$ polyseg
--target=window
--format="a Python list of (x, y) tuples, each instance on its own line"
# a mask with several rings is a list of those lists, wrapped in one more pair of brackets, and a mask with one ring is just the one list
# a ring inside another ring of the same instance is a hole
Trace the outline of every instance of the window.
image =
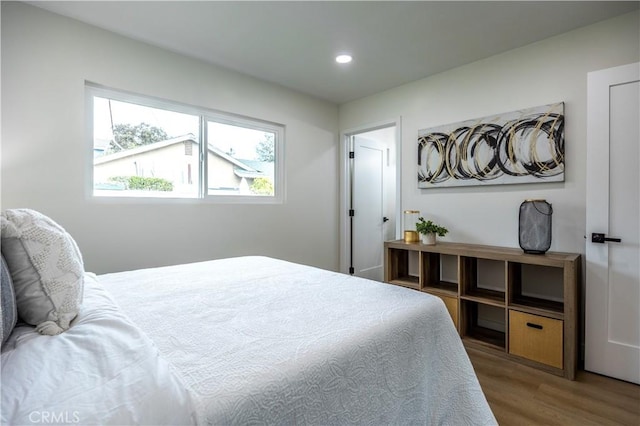
[(283, 201), (283, 145), (284, 127), (280, 125), (155, 99), (119, 92), (87, 84), (88, 117), (92, 117), (90, 129), (93, 150), (91, 192), (94, 197), (167, 198), (192, 198), (226, 202), (262, 202), (271, 203)]

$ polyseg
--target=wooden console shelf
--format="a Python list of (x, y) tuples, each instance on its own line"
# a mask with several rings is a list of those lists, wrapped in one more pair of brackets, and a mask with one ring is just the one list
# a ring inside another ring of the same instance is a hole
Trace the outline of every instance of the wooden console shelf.
[(574, 380), (576, 371), (578, 339), (577, 327), (578, 313), (578, 291), (580, 280), (581, 254), (549, 252), (543, 255), (524, 254), (521, 249), (470, 244), (439, 242), (434, 246), (397, 240), (385, 242), (385, 282), (436, 295), (443, 300), (465, 345), (493, 352), (497, 352), (528, 365)]

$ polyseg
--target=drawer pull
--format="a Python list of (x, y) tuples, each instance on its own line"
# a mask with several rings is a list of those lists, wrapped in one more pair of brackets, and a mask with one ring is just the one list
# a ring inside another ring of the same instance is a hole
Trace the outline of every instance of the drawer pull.
[(538, 324), (528, 322), (525, 324), (529, 327), (541, 330), (543, 329), (543, 326)]

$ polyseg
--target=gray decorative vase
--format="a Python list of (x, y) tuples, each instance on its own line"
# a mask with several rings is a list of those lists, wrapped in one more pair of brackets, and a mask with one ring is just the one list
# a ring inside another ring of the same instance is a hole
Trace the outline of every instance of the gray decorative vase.
[(552, 234), (552, 214), (553, 212), (552, 205), (545, 200), (526, 200), (520, 205), (519, 214), (519, 244), (525, 253), (534, 254), (543, 254), (550, 249)]

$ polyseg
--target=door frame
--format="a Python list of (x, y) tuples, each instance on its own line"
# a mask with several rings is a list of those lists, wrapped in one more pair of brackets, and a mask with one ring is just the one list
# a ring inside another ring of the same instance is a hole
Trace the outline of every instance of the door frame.
[(395, 150), (396, 182), (395, 207), (396, 224), (395, 231), (396, 239), (400, 235), (401, 229), (401, 145), (401, 117), (382, 121), (344, 130), (340, 132), (340, 200), (339, 204), (340, 254), (340, 272), (349, 273), (351, 237), (350, 228), (350, 223), (348, 211), (350, 207), (351, 191), (351, 185), (350, 162), (349, 153), (352, 148), (350, 143), (351, 137), (360, 134), (395, 126)]

